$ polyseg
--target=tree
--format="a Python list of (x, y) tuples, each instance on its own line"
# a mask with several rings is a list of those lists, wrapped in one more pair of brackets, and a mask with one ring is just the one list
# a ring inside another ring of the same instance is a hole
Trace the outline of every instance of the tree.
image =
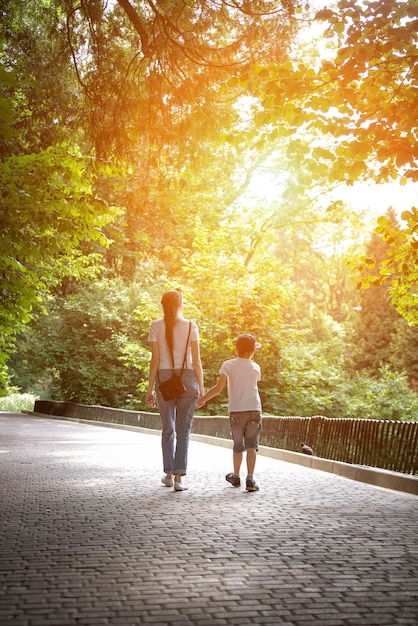
[(71, 135), (74, 144), (77, 136), (82, 137), (83, 108), (80, 102), (77, 85), (74, 74), (71, 70), (71, 59), (67, 44), (63, 27), (62, 14), (53, 0), (3, 0), (1, 8), (0, 33), (1, 48), (0, 58), (3, 74), (13, 78), (13, 82), (2, 86), (2, 95), (13, 109), (13, 134), (5, 136), (0, 140), (0, 159), (13, 155), (36, 153), (55, 145), (63, 145)]
[[(246, 214), (236, 208), (223, 223), (221, 228), (214, 229), (209, 225), (201, 222), (192, 246), (175, 275), (168, 273), (166, 287), (179, 286), (184, 290), (185, 314), (198, 322), (201, 338), (201, 351), (207, 388), (217, 380), (220, 365), (226, 359), (234, 357), (235, 342), (238, 335), (245, 332), (253, 333), (264, 346), (258, 353), (257, 358), (263, 369), (263, 382), (261, 388), (266, 409), (275, 405), (270, 400), (268, 388), (276, 385), (282, 334), (282, 318), (284, 307), (288, 303), (291, 286), (288, 279), (289, 272), (271, 253), (273, 233), (265, 239), (248, 266), (246, 262), (251, 239), (257, 228), (257, 220), (251, 213)], [(227, 396), (223, 395), (212, 402), (209, 408), (211, 412), (224, 414), (227, 409)]]
[(0, 209), (0, 277), (1, 282), (0, 345), (0, 389), (7, 385), (6, 364), (16, 336), (30, 319), (34, 307), (42, 308), (42, 301), (51, 288), (65, 280), (77, 280), (94, 274), (108, 240), (103, 233), (103, 227), (116, 216), (116, 211), (97, 194), (98, 163), (84, 155), (75, 142), (75, 111), (80, 109), (74, 87), (78, 83), (68, 74), (70, 55), (65, 53), (62, 43), (59, 14), (51, 8), (55, 4), (4, 0), (1, 11), (0, 40), (1, 84), (0, 115), (4, 124), (0, 127), (0, 183), (2, 190)]
[[(13, 137), (15, 133), (12, 126), (15, 116), (15, 111), (10, 102), (7, 98), (0, 96), (0, 141), (4, 141), (9, 140)], [(12, 88), (15, 84), (15, 78), (13, 73), (0, 66), (0, 93), (5, 92), (8, 88)]]
[[(394, 242), (388, 242), (388, 238), (377, 233), (382, 232), (380, 226), (372, 237), (360, 262), (355, 262), (356, 270), (364, 272), (360, 279), (360, 306), (350, 348), (354, 369), (369, 368), (374, 377), (378, 375), (380, 364), (391, 364), (398, 372), (406, 374), (412, 387), (416, 389), (416, 381), (418, 377), (418, 361), (417, 356), (418, 330), (414, 324), (407, 325), (411, 312), (405, 310), (403, 317), (393, 305), (389, 286), (382, 276), (386, 275), (387, 259), (392, 257), (390, 251)], [(385, 231), (391, 231), (395, 237), (402, 231), (393, 209), (389, 209), (379, 220), (380, 225), (385, 224)], [(391, 278), (393, 283), (404, 279), (405, 275), (401, 274), (398, 268), (398, 274)], [(411, 269), (408, 275), (410, 280), (414, 273)], [(398, 254), (402, 246), (398, 245)], [(405, 307), (405, 299), (401, 305)]]
[[(218, 189), (217, 172), (236, 167), (237, 147), (226, 144), (230, 151), (219, 149), (219, 135), (240, 119), (239, 108), (231, 107), (231, 97), (219, 89), (230, 77), (242, 73), (249, 62), (268, 55), (285, 56), (289, 38), (292, 5), (259, 1), (243, 7), (222, 1), (222, 9), (205, 0), (195, 5), (159, 2), (106, 4), (96, 1), (78, 3), (54, 0), (43, 3), (6, 0), (2, 7), (2, 63), (16, 74), (17, 89), (6, 83), (7, 101), (17, 110), (15, 139), (2, 143), (4, 185), (9, 188), (2, 209), (5, 215), (4, 245), (3, 336), (7, 338), (2, 349), (4, 363), (13, 337), (29, 319), (33, 306), (62, 281), (77, 280), (90, 273), (110, 239), (104, 236), (104, 227), (116, 243), (106, 256), (111, 270), (132, 279), (138, 257), (144, 262), (150, 257), (151, 242), (155, 242), (165, 266), (173, 275), (193, 242), (197, 214), (216, 224), (231, 201), (231, 177), (222, 176), (223, 189)], [(99, 166), (104, 157), (118, 159), (124, 165), (117, 176), (114, 169), (103, 176)], [(127, 212), (117, 222), (112, 200), (125, 207)], [(213, 163), (218, 163), (202, 182), (209, 152)], [(74, 142), (62, 141), (71, 132)], [(39, 64), (44, 68), (39, 78)], [(205, 206), (211, 193), (211, 203)]]
[[(416, 102), (418, 67), (416, 50), (418, 34), (418, 3), (391, 0), (359, 3), (354, 0), (341, 0), (334, 8), (318, 11), (316, 19), (326, 22), (325, 37), (334, 42), (334, 54), (321, 58), (307, 54), (303, 59), (295, 53), (285, 64), (274, 63), (264, 66), (253, 64), (242, 83), (257, 97), (260, 107), (254, 119), (258, 127), (258, 141), (264, 145), (288, 141), (287, 156), (292, 159), (299, 174), (295, 181), (294, 190), (303, 193), (303, 187), (326, 189), (333, 185), (349, 184), (369, 178), (378, 183), (392, 180), (418, 182), (418, 156)], [(382, 280), (391, 280), (393, 273), (400, 274), (398, 281), (389, 285), (392, 300), (402, 314), (415, 324), (417, 312), (416, 306), (417, 212), (413, 209), (405, 214), (407, 226), (386, 234), (393, 247), (393, 252), (382, 267)], [(383, 235), (387, 225), (382, 221), (379, 227)]]
[[(15, 265), (10, 291), (18, 296), (30, 287), (29, 299), (16, 310), (28, 311), (42, 288), (52, 315), (42, 321), (56, 323), (55, 361), (60, 395), (122, 403), (120, 394), (106, 395), (92, 348), (102, 357), (109, 386), (114, 389), (118, 367), (137, 368), (139, 383), (143, 384), (148, 350), (145, 332), (151, 311), (157, 312), (161, 291), (174, 284), (183, 287), (190, 310), (202, 329), (202, 355), (210, 377), (217, 377), (217, 363), (231, 355), (235, 336), (244, 329), (255, 333), (264, 345), (259, 356), (263, 371), (262, 395), (267, 410), (296, 407), (308, 411), (310, 403), (337, 413), (347, 400), (336, 398), (335, 387), (345, 381), (343, 339), (355, 299), (343, 263), (350, 250), (345, 238), (349, 232), (358, 235), (360, 224), (340, 200), (325, 201), (327, 189), (369, 176), (381, 181), (396, 170), (385, 156), (387, 171), (379, 166), (379, 145), (389, 147), (400, 122), (394, 119), (391, 134), (384, 135), (397, 108), (391, 108), (378, 136), (366, 132), (380, 121), (372, 120), (371, 64), (360, 64), (353, 84), (343, 77), (350, 54), (362, 58), (353, 33), (376, 20), (378, 45), (394, 36), (391, 21), (381, 19), (380, 7), (343, 2), (334, 11), (318, 14), (332, 23), (327, 32), (337, 47), (331, 60), (324, 61), (289, 50), (294, 26), (305, 17), (305, 6), (282, 2), (144, 1), (115, 2), (59, 0), (7, 2), (7, 27), (13, 35), (1, 58), (17, 75), (20, 89), (5, 88), (6, 101), (19, 110), (18, 138), (4, 142), (4, 182), (13, 190), (14, 179), (30, 198), (25, 205), (24, 194), (9, 197), (9, 256), (34, 273), (26, 284)], [(118, 283), (141, 291), (140, 311), (132, 313), (144, 322), (121, 333), (118, 325), (103, 318), (102, 309), (93, 305), (92, 260), (102, 263), (103, 298)], [(255, 171), (268, 167), (281, 187), (274, 201), (255, 206), (244, 193)], [(34, 67), (42, 56), (45, 73), (36, 91)], [(84, 369), (76, 373), (64, 359), (70, 348), (73, 362), (79, 357)], [(405, 91), (393, 62), (396, 93)], [(373, 102), (389, 106), (387, 88)], [(78, 323), (72, 343), (68, 310)], [(395, 28), (414, 19), (407, 15), (394, 21)], [(20, 256), (12, 256), (11, 241), (17, 241)], [(16, 226), (21, 215), (26, 219), (23, 233)], [(82, 310), (83, 293), (92, 313)], [(61, 79), (63, 98), (53, 89)], [(118, 355), (117, 360), (105, 359), (108, 351)], [(408, 29), (405, 35), (411, 48), (413, 36)], [(53, 97), (59, 124), (54, 124)], [(132, 394), (131, 386), (123, 384), (124, 393)], [(402, 68), (408, 63), (398, 50)], [(47, 121), (48, 133), (42, 133), (43, 120)], [(60, 337), (66, 350), (57, 349)], [(30, 243), (26, 251), (21, 235)], [(35, 178), (30, 167), (37, 162)], [(52, 67), (57, 52), (60, 62)]]
[(294, 23), (292, 3), (259, 1), (245, 4), (201, 0), (195, 3), (173, 2), (129, 2), (125, 0), (106, 8), (98, 3), (80, 3), (67, 10), (67, 34), (77, 75), (84, 97), (88, 134), (97, 156), (122, 160), (126, 165), (120, 184), (116, 183), (116, 203), (126, 207), (126, 213), (112, 236), (116, 243), (107, 256), (114, 272), (132, 279), (150, 244), (159, 249), (161, 259), (173, 274), (193, 242), (196, 219), (218, 223), (243, 183), (235, 174), (249, 167), (246, 142), (239, 144), (228, 140), (242, 122), (239, 90), (224, 88), (230, 80), (242, 75), (251, 62), (285, 59)]
[[(106, 6), (98, 1), (73, 4), (67, 10), (67, 35), (78, 79), (86, 98), (86, 107), (90, 120), (89, 127), (98, 157), (116, 151), (124, 155), (137, 154), (139, 141), (142, 145), (142, 166), (155, 165), (161, 157), (171, 159), (166, 149), (170, 145), (173, 158), (192, 154), (202, 138), (213, 132), (210, 121), (215, 122), (216, 118), (211, 111), (216, 103), (223, 103), (219, 87), (232, 76), (241, 75), (249, 63), (261, 58), (280, 58), (285, 55), (292, 27), (293, 6), (291, 2), (268, 2), (264, 0), (242, 4), (221, 0), (217, 3), (206, 0), (190, 3), (176, 0), (168, 3), (163, 0), (140, 2), (121, 0), (116, 4)], [(230, 95), (225, 94), (227, 101), (231, 102)]]
[[(318, 13), (316, 18), (328, 21), (329, 26), (324, 35), (338, 38), (339, 46), (334, 62), (323, 62), (319, 72), (325, 91), (317, 98), (315, 110), (319, 116), (321, 125), (325, 132), (338, 140), (338, 157), (334, 163), (331, 173), (340, 176), (343, 171), (348, 180), (362, 172), (372, 171), (375, 181), (398, 180), (403, 177), (418, 182), (418, 157), (416, 105), (416, 92), (418, 77), (416, 47), (418, 36), (418, 3), (389, 0), (382, 2), (372, 1), (364, 5), (348, 0), (340, 0), (335, 11), (326, 10)], [(324, 95), (331, 96), (331, 91), (338, 85), (337, 91), (324, 108)], [(338, 108), (338, 115), (327, 119), (327, 114), (332, 106)]]
[[(13, 383), (24, 389), (29, 388), (54, 398), (84, 403), (125, 408), (130, 408), (129, 399), (136, 395), (137, 387), (148, 366), (149, 354), (146, 347), (136, 351), (135, 358), (128, 363), (129, 343), (146, 338), (151, 316), (156, 311), (139, 285), (126, 285), (120, 278), (112, 280), (96, 280), (75, 288), (65, 299), (49, 300), (47, 315), (37, 313), (30, 328), (18, 338), (19, 358), (11, 359), (10, 364)], [(143, 310), (141, 318), (137, 319), (136, 310)]]
[[(393, 344), (397, 331), (400, 315), (391, 304), (387, 292), (386, 286), (381, 284), (381, 286), (361, 291), (356, 323), (353, 326), (353, 335), (351, 339), (350, 358), (354, 370), (368, 369), (372, 375), (377, 376), (381, 365), (387, 365), (391, 363), (393, 352)], [(374, 258), (376, 264), (375, 273), (379, 274), (380, 266), (387, 255), (387, 243), (374, 232), (367, 246), (365, 258)], [(394, 230), (399, 227), (394, 211), (390, 209), (385, 216)], [(364, 270), (366, 278), (370, 274), (370, 267)]]
[[(319, 105), (314, 109), (318, 115), (322, 129), (339, 142), (330, 175), (339, 177), (343, 171), (347, 181), (368, 175), (378, 182), (392, 180), (418, 182), (418, 150), (416, 104), (416, 95), (418, 83), (418, 57), (416, 52), (418, 40), (418, 3), (389, 0), (362, 5), (350, 0), (343, 0), (338, 3), (336, 11), (326, 10), (320, 12), (316, 17), (330, 22), (326, 35), (338, 37), (340, 45), (334, 62), (324, 62), (319, 73), (326, 91), (310, 100), (314, 104), (316, 97)], [(373, 280), (377, 285), (387, 283), (392, 302), (400, 313), (412, 324), (418, 324), (418, 312), (416, 288), (418, 280), (418, 215), (416, 207), (402, 214), (407, 226), (393, 227), (387, 219), (381, 217), (376, 232), (384, 237), (388, 243), (388, 258), (381, 264), (380, 281)], [(328, 117), (331, 105), (337, 109), (339, 115)], [(323, 100), (327, 93), (329, 98), (327, 107)], [(332, 99), (330, 89), (337, 88)]]
[(0, 217), (2, 228), (0, 232), (0, 274), (1, 278), (0, 341), (0, 366), (4, 366), (12, 348), (15, 336), (30, 319), (33, 307), (41, 305), (43, 297), (55, 286), (65, 279), (77, 280), (96, 273), (101, 257), (102, 247), (108, 244), (101, 228), (115, 216), (115, 209), (106, 205), (96, 194), (94, 184), (95, 174), (90, 162), (67, 146), (59, 148), (50, 148), (39, 154), (8, 158), (2, 163), (0, 171), (0, 185), (3, 190)]
[(404, 211), (401, 216), (406, 225), (395, 229), (385, 217), (380, 218), (376, 230), (388, 243), (388, 251), (387, 258), (381, 263), (380, 276), (377, 284), (386, 284), (392, 303), (403, 317), (413, 326), (418, 326), (418, 295), (417, 291), (418, 281), (418, 209), (413, 207), (408, 211)]

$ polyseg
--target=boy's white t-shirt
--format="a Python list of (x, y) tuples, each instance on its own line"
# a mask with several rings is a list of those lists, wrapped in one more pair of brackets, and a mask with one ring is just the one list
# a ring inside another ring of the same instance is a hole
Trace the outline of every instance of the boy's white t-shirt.
[(228, 413), (240, 411), (261, 411), (262, 409), (257, 383), (261, 378), (261, 371), (260, 366), (251, 359), (238, 357), (224, 362), (220, 369), (220, 373), (227, 377), (228, 387)]
[[(148, 338), (150, 342), (157, 342), (159, 347), (159, 369), (172, 369), (172, 363), (165, 336), (165, 323), (163, 318), (152, 322)], [(182, 318), (175, 325), (173, 334), (174, 346), (174, 365), (175, 369), (180, 369), (183, 362), (189, 328), (189, 320)], [(186, 368), (191, 369), (192, 367), (190, 342), (195, 341), (199, 341), (199, 333), (198, 328), (195, 322), (191, 320), (191, 328), (189, 344), (187, 355)]]

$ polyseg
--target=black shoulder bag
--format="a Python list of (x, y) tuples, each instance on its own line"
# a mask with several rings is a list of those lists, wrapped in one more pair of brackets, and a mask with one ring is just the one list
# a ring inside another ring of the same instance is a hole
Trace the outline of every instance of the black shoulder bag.
[(189, 328), (188, 335), (184, 357), (181, 371), (179, 375), (175, 374), (173, 355), (172, 358), (173, 370), (173, 374), (171, 378), (159, 384), (159, 389), (164, 399), (164, 400), (168, 401), (180, 396), (185, 393), (186, 389), (182, 381), (182, 376), (186, 361), (190, 335), (191, 331), (191, 322), (189, 322)]

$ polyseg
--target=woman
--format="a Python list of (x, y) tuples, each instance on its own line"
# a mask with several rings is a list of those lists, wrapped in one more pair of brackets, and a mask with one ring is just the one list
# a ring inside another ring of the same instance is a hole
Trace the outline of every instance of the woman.
[[(200, 356), (198, 325), (182, 317), (183, 301), (181, 290), (176, 289), (165, 292), (161, 300), (165, 318), (153, 322), (150, 327), (149, 338), (152, 352), (146, 401), (149, 407), (155, 406), (153, 391), (155, 382), (157, 403), (162, 422), (162, 444), (163, 462), (165, 475), (161, 480), (168, 488), (174, 486), (175, 491), (186, 490), (181, 477), (186, 475), (190, 432), (197, 398), (204, 394), (203, 372)], [(173, 363), (176, 373), (180, 374), (185, 353), (186, 351), (186, 362), (182, 377), (186, 392), (173, 400), (165, 401), (159, 389), (159, 383), (169, 379), (173, 373)]]

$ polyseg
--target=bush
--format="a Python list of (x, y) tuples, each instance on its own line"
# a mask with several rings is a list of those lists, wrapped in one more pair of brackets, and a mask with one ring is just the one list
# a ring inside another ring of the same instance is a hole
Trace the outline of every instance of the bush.
[(372, 377), (365, 373), (359, 373), (341, 387), (340, 392), (345, 404), (345, 410), (344, 417), (355, 418), (418, 421), (418, 395), (409, 388), (406, 375), (392, 371), (388, 365), (382, 365), (379, 369), (378, 377)]
[[(48, 315), (38, 314), (17, 343), (17, 352), (10, 364), (12, 383), (24, 392), (32, 393), (42, 388), (42, 393), (57, 400), (65, 400), (88, 404), (96, 404), (118, 408), (125, 407), (127, 398), (136, 397), (138, 384), (149, 366), (150, 355), (148, 346), (136, 351), (133, 358), (134, 347), (142, 340), (146, 340), (150, 322), (147, 315), (152, 303), (142, 289), (137, 284), (127, 285), (117, 278), (111, 281), (103, 280), (88, 284), (78, 285), (63, 299), (56, 298), (48, 304)], [(141, 311), (145, 321), (140, 318)]]
[(16, 393), (4, 397), (0, 397), (0, 411), (7, 412), (12, 412), (33, 411), (35, 402), (38, 398), (33, 394), (28, 393), (20, 394)]
[(296, 415), (301, 416), (324, 415), (331, 418), (355, 418), (418, 421), (418, 395), (409, 387), (407, 375), (394, 371), (389, 365), (382, 365), (375, 376), (366, 371), (354, 372), (345, 370), (342, 364), (344, 344), (334, 337), (333, 341), (312, 343), (294, 340), (293, 344), (283, 347), (280, 363), (275, 376), (268, 377), (268, 372), (263, 371), (263, 381), (260, 387), (264, 411), (270, 415)]

